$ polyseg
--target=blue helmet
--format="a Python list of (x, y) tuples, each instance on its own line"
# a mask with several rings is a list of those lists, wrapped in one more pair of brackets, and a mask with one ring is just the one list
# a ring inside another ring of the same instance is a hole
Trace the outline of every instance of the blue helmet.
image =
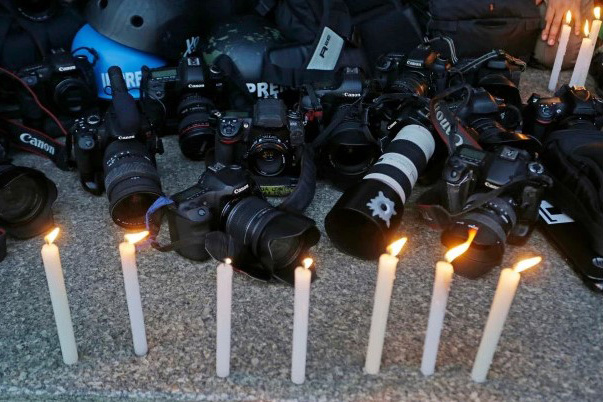
[(129, 90), (133, 97), (139, 98), (139, 88), (142, 75), (141, 71), (141, 67), (145, 65), (151, 68), (163, 67), (167, 64), (166, 60), (158, 57), (120, 44), (102, 35), (93, 29), (90, 25), (86, 24), (77, 33), (72, 43), (72, 51), (76, 55), (82, 55), (87, 57), (90, 62), (94, 64), (94, 73), (98, 91), (98, 97), (104, 99), (111, 99), (110, 92), (106, 90), (109, 85), (109, 81), (107, 72), (110, 67), (115, 65), (120, 67), (124, 73), (124, 77)]

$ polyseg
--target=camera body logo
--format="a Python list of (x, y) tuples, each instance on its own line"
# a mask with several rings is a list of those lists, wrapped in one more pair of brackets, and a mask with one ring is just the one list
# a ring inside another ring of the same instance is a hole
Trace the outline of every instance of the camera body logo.
[(72, 66), (62, 66), (58, 67), (58, 71), (61, 72), (66, 72), (76, 70), (77, 67), (74, 65), (70, 65)]
[(22, 133), (19, 138), (22, 143), (33, 146), (51, 155), (55, 155), (55, 147), (51, 145), (46, 142), (41, 140), (34, 137), (28, 133)]
[(328, 46), (331, 39), (331, 35), (327, 35), (326, 39), (320, 52), (320, 57), (325, 58), (325, 53), (329, 50)]

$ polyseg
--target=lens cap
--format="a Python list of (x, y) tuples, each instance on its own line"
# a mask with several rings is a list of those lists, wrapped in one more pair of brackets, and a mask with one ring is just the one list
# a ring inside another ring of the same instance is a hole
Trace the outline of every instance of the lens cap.
[(347, 254), (366, 260), (372, 260), (378, 258), (393, 240), (402, 218), (404, 209), (404, 204), (397, 193), (389, 186), (377, 180), (365, 179), (355, 185), (343, 193), (341, 197), (325, 218), (325, 228), (329, 237), (336, 247)]

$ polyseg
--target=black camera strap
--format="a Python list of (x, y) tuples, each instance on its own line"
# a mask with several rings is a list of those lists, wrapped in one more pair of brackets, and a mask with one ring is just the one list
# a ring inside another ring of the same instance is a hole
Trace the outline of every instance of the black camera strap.
[(30, 153), (44, 157), (53, 161), (56, 166), (65, 171), (70, 170), (72, 165), (70, 157), (70, 143), (67, 136), (64, 144), (38, 130), (25, 126), (14, 120), (5, 119), (0, 117), (0, 124), (2, 124), (2, 129), (0, 135), (7, 139), (11, 146)]

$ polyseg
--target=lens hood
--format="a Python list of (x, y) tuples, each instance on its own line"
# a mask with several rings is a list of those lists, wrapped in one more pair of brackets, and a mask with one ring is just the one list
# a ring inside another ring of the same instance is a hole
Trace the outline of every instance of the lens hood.
[[(35, 169), (10, 165), (1, 165), (0, 170), (0, 224), (10, 236), (20, 239), (27, 239), (49, 231), (54, 225), (52, 206), (57, 197), (57, 186), (41, 172)], [(11, 186), (24, 191), (22, 194), (32, 194), (36, 196), (35, 201), (30, 210), (23, 211), (8, 217), (7, 212), (11, 206), (24, 204), (22, 199), (16, 199)]]

